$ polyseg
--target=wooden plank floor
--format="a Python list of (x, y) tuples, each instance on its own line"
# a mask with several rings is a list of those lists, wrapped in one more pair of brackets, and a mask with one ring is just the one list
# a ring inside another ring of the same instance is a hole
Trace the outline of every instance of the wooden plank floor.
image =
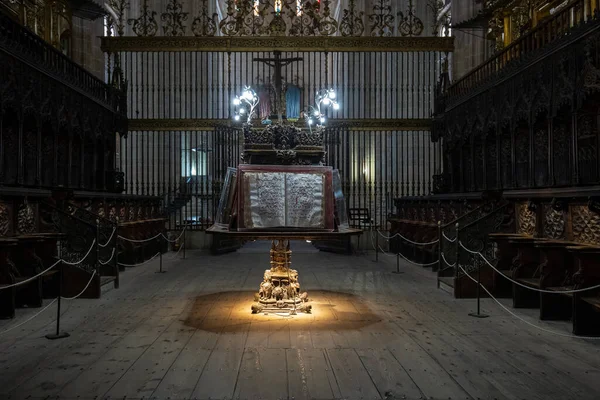
[[(491, 316), (481, 320), (467, 316), (475, 308), (474, 300), (456, 300), (436, 287), (435, 276), (427, 270), (401, 263), (402, 275), (392, 274), (396, 259), (383, 256), (375, 264), (374, 255), (346, 256), (318, 252), (305, 243), (293, 243), (293, 266), (299, 270), (301, 286), (313, 301), (313, 315), (251, 315), (250, 306), (268, 263), (268, 244), (256, 242), (236, 253), (217, 257), (189, 250), (187, 259), (165, 261), (166, 274), (156, 274), (157, 262), (129, 269), (122, 276), (120, 289), (106, 291), (101, 299), (65, 301), (61, 321), (63, 330), (72, 334), (67, 340), (47, 341), (43, 335), (54, 332), (55, 306), (16, 329), (0, 335), (0, 399), (442, 399), (446, 400), (509, 399), (519, 400), (598, 399), (600, 391), (600, 340), (584, 340), (556, 335), (531, 327), (512, 317), (487, 298), (483, 303), (483, 311)], [(569, 335), (570, 323), (537, 321), (538, 310), (513, 310), (522, 318), (545, 329)], [(0, 333), (40, 311), (19, 309), (15, 320), (0, 321)]]

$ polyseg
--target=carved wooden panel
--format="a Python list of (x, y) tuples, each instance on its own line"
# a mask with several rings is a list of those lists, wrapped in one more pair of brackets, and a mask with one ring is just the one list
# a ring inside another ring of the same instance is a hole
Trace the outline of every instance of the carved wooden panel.
[(7, 202), (0, 202), (0, 236), (10, 236), (12, 233), (12, 205)]
[(533, 146), (534, 152), (534, 173), (535, 185), (539, 187), (548, 185), (548, 169), (548, 130), (544, 127), (538, 127), (534, 133), (534, 142)]
[(543, 238), (560, 239), (565, 239), (565, 214), (563, 210), (557, 210), (549, 204), (545, 204), (543, 207)]
[(568, 184), (571, 176), (570, 172), (571, 158), (570, 159), (571, 150), (570, 129), (567, 123), (559, 120), (554, 124), (552, 133), (553, 137), (553, 145), (552, 152), (553, 160), (554, 184), (559, 185), (564, 185)]
[(485, 150), (483, 140), (483, 139), (479, 137), (474, 140), (473, 156), (474, 156), (473, 162), (474, 174), (475, 180), (473, 185), (475, 190), (483, 190), (485, 185), (484, 166), (484, 154)]
[(581, 183), (595, 183), (598, 178), (598, 149), (597, 136), (598, 132), (597, 128), (596, 115), (587, 114), (580, 117), (578, 123), (577, 140), (577, 144), (579, 168), (579, 179)]
[(573, 240), (577, 242), (600, 245), (600, 215), (590, 211), (588, 207), (584, 205), (574, 205), (570, 207), (571, 211), (572, 229)]
[(500, 156), (501, 178), (501, 183), (504, 188), (512, 187), (512, 149), (511, 138), (510, 134), (505, 133), (501, 138), (500, 147)]
[(517, 219), (517, 232), (529, 235), (535, 235), (536, 231), (536, 215), (534, 211), (530, 210), (527, 203), (523, 202), (524, 203), (518, 203), (515, 205), (516, 209)]
[(16, 111), (13, 109), (7, 109), (2, 119), (2, 141), (4, 161), (2, 167), (2, 177), (4, 182), (8, 184), (13, 184), (17, 182), (18, 168), (19, 132), (19, 122)]
[(487, 189), (493, 189), (497, 188), (498, 184), (497, 179), (497, 149), (496, 136), (493, 134), (489, 134), (486, 141), (486, 173)]
[(37, 178), (38, 146), (38, 129), (34, 115), (28, 114), (23, 125), (23, 158), (24, 156), (23, 165), (23, 181), (25, 185), (31, 186), (35, 185), (38, 177)]
[(37, 231), (37, 205), (27, 202), (23, 202), (19, 207), (17, 214), (17, 234), (26, 234), (33, 233)]
[(515, 133), (515, 151), (516, 173), (516, 182), (518, 187), (529, 187), (529, 149), (530, 143), (529, 136), (529, 132), (526, 127), (522, 127)]

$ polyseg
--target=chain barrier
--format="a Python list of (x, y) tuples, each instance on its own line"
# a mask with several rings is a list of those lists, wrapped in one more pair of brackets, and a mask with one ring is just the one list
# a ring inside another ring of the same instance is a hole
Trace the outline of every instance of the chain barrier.
[(457, 266), (464, 272), (467, 277), (477, 284), (503, 309), (508, 313), (522, 322), (535, 328), (545, 332), (553, 334), (559, 336), (578, 339), (591, 340), (600, 340), (600, 337), (579, 336), (570, 334), (567, 334), (548, 329), (545, 328), (530, 322), (521, 317), (505, 306), (488, 291), (488, 289), (471, 276), (461, 265)]
[(439, 239), (429, 242), (416, 242), (409, 239), (399, 233), (397, 233), (391, 236), (386, 236), (382, 234), (379, 230), (377, 230), (378, 234), (382, 237), (387, 240), (392, 239), (396, 237), (400, 237), (403, 240), (409, 243), (420, 246), (425, 246), (435, 244), (439, 242)]
[(459, 242), (460, 246), (466, 251), (472, 254), (478, 255), (495, 271), (503, 276), (508, 280), (513, 283), (524, 288), (532, 290), (538, 292), (542, 293), (555, 294), (569, 294), (585, 292), (591, 290), (595, 289), (600, 288), (600, 285), (579, 289), (559, 291), (540, 289), (528, 286), (507, 276), (496, 268), (481, 252), (474, 251), (469, 249), (461, 242)]
[(116, 227), (113, 227), (112, 233), (111, 234), (108, 240), (105, 244), (100, 244), (99, 242), (99, 247), (103, 248), (107, 247), (110, 243), (116, 231)]
[[(392, 254), (394, 253), (389, 253), (382, 249), (381, 246), (378, 246), (380, 251), (385, 255), (389, 257), (394, 257), (399, 256), (401, 257), (408, 262), (415, 265), (425, 267), (432, 266), (438, 263), (437, 259), (435, 262), (425, 264), (419, 263), (418, 263), (407, 258), (402, 254), (400, 253)], [(375, 251), (377, 251), (377, 249), (375, 246), (373, 238), (373, 234), (371, 233), (370, 235), (372, 246)]]
[(127, 264), (119, 262), (118, 264), (127, 267), (135, 267), (143, 265), (153, 260), (161, 254), (161, 252), (159, 252), (154, 255), (154, 256), (147, 260), (141, 263), (137, 264)]

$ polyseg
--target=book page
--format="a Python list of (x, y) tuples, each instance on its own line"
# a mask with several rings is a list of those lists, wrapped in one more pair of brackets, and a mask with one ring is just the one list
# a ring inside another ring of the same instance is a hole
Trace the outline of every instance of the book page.
[(245, 226), (250, 229), (257, 228), (282, 227), (285, 226), (285, 173), (269, 172), (247, 172), (243, 175), (247, 195), (245, 201)]
[(286, 226), (297, 228), (325, 228), (324, 213), (324, 192), (325, 180), (323, 174), (293, 173), (288, 173), (286, 176)]

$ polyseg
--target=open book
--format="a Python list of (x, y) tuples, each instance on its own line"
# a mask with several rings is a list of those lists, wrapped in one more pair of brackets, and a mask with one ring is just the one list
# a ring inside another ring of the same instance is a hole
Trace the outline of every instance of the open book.
[(242, 176), (243, 205), (244, 211), (243, 216), (244, 228), (249, 229), (278, 228), (286, 227), (290, 228), (321, 229), (327, 228), (326, 208), (327, 178), (322, 171), (316, 172), (245, 171)]

